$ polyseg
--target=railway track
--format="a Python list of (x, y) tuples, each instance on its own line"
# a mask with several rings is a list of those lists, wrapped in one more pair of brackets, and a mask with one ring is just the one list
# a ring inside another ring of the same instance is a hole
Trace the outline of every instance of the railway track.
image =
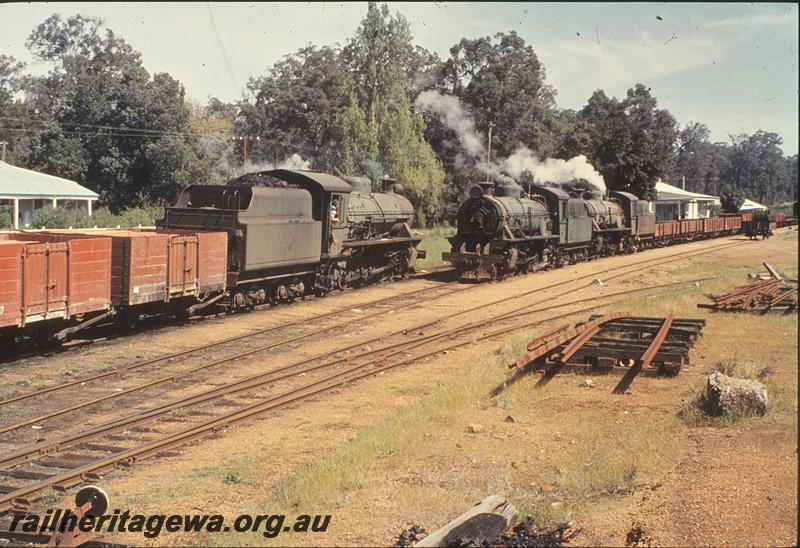
[[(414, 297), (412, 301), (358, 317), (356, 321), (371, 319), (388, 313), (419, 305), (418, 298), (431, 292), (438, 291), (443, 287), (454, 287), (454, 289), (429, 298), (431, 300), (459, 292), (476, 288), (481, 286), (459, 286), (454, 282), (410, 291), (387, 297), (275, 325), (157, 357), (147, 359), (85, 377), (79, 378), (15, 396), (0, 401), (0, 407), (47, 395), (62, 390), (79, 386), (85, 390), (87, 384), (100, 381), (127, 376), (136, 371), (171, 362), (179, 358), (194, 359), (204, 352), (227, 344), (239, 342), (293, 327), (297, 327), (365, 308), (386, 304), (408, 297)], [(198, 366), (147, 382), (135, 389), (124, 389), (108, 397), (95, 398), (91, 403), (97, 403), (127, 394), (138, 389), (143, 389), (179, 378), (258, 353), (300, 341), (314, 335), (325, 333), (341, 327), (339, 323), (307, 332), (297, 334)], [(0, 426), (0, 434), (49, 418), (50, 414), (44, 414), (17, 425)], [(579, 279), (593, 278), (604, 274), (619, 267), (594, 272)], [(724, 249), (730, 246), (742, 245), (748, 242), (725, 243), (711, 249)], [(688, 251), (671, 256), (676, 258), (704, 253), (696, 251)], [(651, 258), (633, 264), (647, 264), (663, 260), (659, 258)], [(609, 280), (642, 270), (638, 269), (606, 278)], [(565, 281), (538, 288), (534, 291), (547, 290)], [(511, 297), (500, 302), (515, 298)]]
[[(426, 332), (434, 325), (488, 306), (492, 306), (561, 284), (547, 286), (467, 309), (445, 318), (426, 322), (335, 350), (340, 354), (367, 345), (398, 339), (377, 348), (330, 360), (330, 354), (317, 356), (291, 363), (178, 400), (163, 403), (135, 416), (111, 421), (58, 439), (29, 446), (0, 457), (0, 482), (5, 482), (0, 497), (0, 510), (31, 503), (43, 488), (55, 486), (67, 488), (92, 475), (154, 455), (202, 436), (214, 429), (292, 404), (317, 394), (376, 373), (423, 359), (448, 349), (495, 337), (516, 329), (533, 327), (527, 323), (501, 327), (486, 333), (474, 334), (480, 329), (533, 314), (595, 301), (591, 306), (567, 313), (572, 315), (605, 305), (607, 299), (633, 293), (629, 290), (604, 295), (599, 299), (594, 297), (534, 308), (538, 305), (581, 289), (565, 290), (557, 296), (520, 306), (482, 320), (431, 333)], [(572, 283), (604, 273), (617, 272), (607, 280), (686, 257), (741, 244), (737, 243), (647, 260), (578, 277), (563, 283)], [(265, 386), (275, 386), (277, 382), (323, 372), (338, 366), (344, 369), (287, 391), (263, 397), (247, 393), (258, 388), (261, 395)], [(201, 419), (209, 413), (209, 408), (235, 407), (230, 411), (175, 432), (169, 428), (190, 414)], [(256, 403), (248, 404), (228, 399), (232, 395), (258, 398)], [(16, 485), (27, 478), (34, 483), (27, 486)], [(662, 284), (640, 289), (644, 291), (666, 286)], [(70, 448), (78, 449), (82, 453), (63, 453)], [(414, 349), (423, 349), (422, 353), (408, 356)], [(67, 472), (47, 475), (53, 469)], [(175, 410), (183, 410), (184, 415), (176, 416)], [(551, 322), (564, 315), (544, 319)], [(162, 420), (155, 429), (150, 423)], [(347, 365), (362, 359), (367, 361), (353, 365)], [(135, 443), (126, 448), (125, 441)]]
[[(63, 490), (86, 481), (99, 479), (99, 475), (120, 466), (129, 466), (142, 459), (160, 454), (213, 432), (259, 415), (283, 408), (352, 382), (433, 356), (442, 352), (492, 338), (524, 328), (528, 328), (589, 311), (610, 304), (609, 297), (626, 295), (636, 291), (649, 291), (685, 282), (675, 282), (604, 295), (601, 302), (595, 297), (525, 311), (528, 306), (484, 320), (427, 335), (419, 334), (410, 339), (385, 345), (381, 348), (361, 352), (353, 356), (307, 367), (291, 373), (284, 371), (307, 363), (312, 360), (290, 364), (261, 375), (226, 385), (212, 392), (160, 406), (143, 415), (120, 420), (39, 446), (27, 448), (1, 458), (0, 468), (10, 468), (26, 463), (28, 469), (23, 471), (3, 470), (0, 475), (15, 479), (39, 479), (30, 485), (20, 487), (0, 496), (0, 511), (15, 507), (24, 509), (37, 499), (42, 490), (52, 486)], [(212, 403), (225, 396), (258, 389), (274, 381), (366, 358), (370, 359), (285, 392), (274, 394), (202, 422), (174, 432), (166, 432), (147, 426), (157, 419), (171, 416), (172, 411)], [(512, 318), (519, 318), (530, 314), (573, 306), (590, 300), (597, 301), (589, 306), (547, 318), (537, 323), (520, 322), (463, 338), (476, 330)], [(134, 433), (143, 443), (129, 447), (97, 442), (106, 440), (119, 441), (112, 436), (120, 432)], [(32, 468), (60, 468), (68, 471), (44, 478)], [(74, 446), (81, 449), (88, 462), (80, 464), (80, 454), (52, 456)], [(162, 434), (156, 439), (141, 439), (142, 434)], [(95, 453), (115, 453), (102, 458), (92, 458)], [(427, 346), (436, 341), (444, 341), (444, 345)], [(414, 350), (423, 348), (422, 352), (409, 354)], [(401, 359), (387, 363), (392, 357)]]
[[(0, 401), (0, 407), (51, 394), (58, 391), (79, 386), (83, 392), (87, 390), (87, 384), (127, 376), (134, 372), (161, 364), (171, 364), (176, 358), (197, 359), (205, 351), (232, 343), (236, 343), (289, 328), (311, 323), (368, 307), (377, 306), (413, 296), (413, 300), (357, 317), (353, 321), (359, 322), (407, 308), (422, 305), (418, 300), (420, 296), (445, 288), (444, 292), (428, 297), (430, 301), (481, 286), (460, 286), (451, 283), (408, 292), (280, 324), (142, 361), (23, 394)], [(181, 370), (126, 388), (114, 388), (114, 392), (79, 403), (58, 411), (41, 414), (11, 425), (0, 426), (0, 435), (30, 425), (61, 415), (68, 411), (75, 411), (165, 383), (178, 380), (200, 372), (263, 352), (302, 341), (311, 337), (332, 331), (341, 327), (338, 322), (330, 325), (275, 340), (204, 363)], [(610, 271), (642, 264), (646, 266), (605, 278), (611, 280), (648, 268), (650, 263), (664, 260), (660, 258), (652, 258), (632, 264), (599, 271), (569, 281), (553, 284), (497, 301), (497, 304), (535, 292), (552, 288), (561, 284), (602, 275)], [(698, 254), (704, 252), (689, 251), (671, 256), (676, 258)], [(723, 249), (740, 243), (718, 245), (713, 249)], [(467, 313), (481, 307), (474, 307), (461, 312)]]

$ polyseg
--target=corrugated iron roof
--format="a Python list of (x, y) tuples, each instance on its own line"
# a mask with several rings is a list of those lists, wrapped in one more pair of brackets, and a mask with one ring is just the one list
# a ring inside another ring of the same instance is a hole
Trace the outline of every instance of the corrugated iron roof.
[(0, 161), (0, 198), (68, 198), (97, 199), (99, 195), (74, 181), (22, 168)]
[(675, 201), (711, 201), (719, 204), (719, 199), (718, 197), (687, 191), (669, 184), (662, 181), (657, 181), (656, 186), (657, 197), (656, 202)]
[(743, 211), (757, 209), (765, 210), (769, 208), (763, 205), (749, 199), (745, 199), (742, 205), (739, 209), (739, 211)]

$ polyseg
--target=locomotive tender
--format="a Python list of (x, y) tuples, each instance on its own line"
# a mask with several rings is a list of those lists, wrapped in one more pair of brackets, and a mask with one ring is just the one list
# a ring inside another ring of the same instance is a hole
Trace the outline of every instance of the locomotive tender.
[(451, 251), (442, 253), (443, 260), (452, 263), (462, 280), (483, 281), (604, 256), (701, 238), (738, 232), (742, 227), (742, 215), (726, 215), (703, 219), (657, 222), (648, 202), (628, 192), (613, 191), (607, 197), (600, 193), (576, 188), (569, 192), (557, 187), (530, 185), (527, 193), (515, 183), (494, 184), (487, 182), (472, 188), (469, 197), (459, 207), (457, 233), (450, 239)]

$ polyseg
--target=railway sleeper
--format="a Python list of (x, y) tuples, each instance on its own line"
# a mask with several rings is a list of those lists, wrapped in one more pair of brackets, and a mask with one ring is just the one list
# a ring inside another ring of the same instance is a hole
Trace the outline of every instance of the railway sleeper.
[[(592, 338), (591, 343), (610, 345), (620, 345), (626, 347), (647, 348), (652, 339), (648, 338), (628, 338), (602, 337), (602, 331), (599, 335)], [(668, 339), (663, 342), (660, 348), (667, 348), (684, 349), (688, 350), (692, 345), (691, 341), (677, 338), (675, 339)]]
[(0, 471), (0, 476), (5, 476), (11, 478), (18, 479), (41, 480), (48, 478), (50, 475), (44, 473), (32, 471), (17, 469), (13, 469), (11, 470), (6, 470)]
[[(603, 357), (616, 359), (620, 362), (635, 363), (640, 359), (641, 353), (621, 351), (619, 349), (609, 348), (585, 347), (580, 349), (575, 353), (575, 357), (590, 358)], [(684, 363), (688, 364), (688, 354), (684, 354), (679, 352), (668, 352), (658, 351), (653, 360), (655, 362), (671, 362)]]

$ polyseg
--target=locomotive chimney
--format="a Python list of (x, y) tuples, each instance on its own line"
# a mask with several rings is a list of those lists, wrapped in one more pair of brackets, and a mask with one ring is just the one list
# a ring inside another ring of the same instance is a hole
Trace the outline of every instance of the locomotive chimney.
[(494, 186), (495, 186), (493, 182), (489, 181), (482, 181), (484, 182), (479, 182), (478, 185), (482, 190), (485, 196), (486, 195), (491, 195), (493, 194)]
[(397, 183), (397, 179), (386, 176), (379, 180), (381, 182), (379, 191), (387, 193), (394, 193), (394, 188)]

